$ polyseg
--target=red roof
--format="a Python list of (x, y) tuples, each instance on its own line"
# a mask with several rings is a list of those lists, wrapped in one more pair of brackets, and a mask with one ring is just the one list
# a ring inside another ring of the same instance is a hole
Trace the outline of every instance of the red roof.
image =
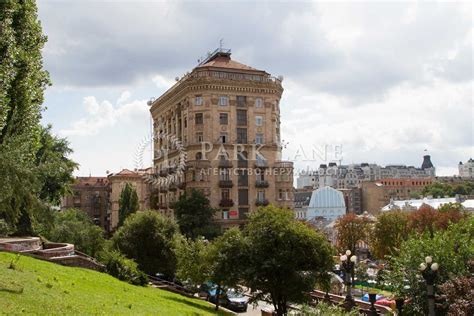
[(229, 69), (242, 70), (256, 72), (265, 72), (262, 70), (260, 70), (241, 63), (233, 60), (230, 58), (230, 54), (217, 53), (216, 55), (212, 57), (205, 63), (196, 67), (197, 69), (204, 68), (224, 68)]

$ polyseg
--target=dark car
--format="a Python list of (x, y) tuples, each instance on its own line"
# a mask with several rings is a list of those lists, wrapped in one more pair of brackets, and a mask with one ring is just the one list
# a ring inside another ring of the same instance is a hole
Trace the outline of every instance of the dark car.
[[(245, 296), (241, 293), (232, 288), (227, 289), (221, 289), (221, 292), (219, 296), (219, 301), (220, 305), (233, 311), (240, 312), (247, 312), (249, 298)], [(208, 300), (215, 304), (217, 301), (216, 292), (217, 294), (217, 285), (212, 285), (207, 284), (201, 287), (201, 291), (206, 291)]]

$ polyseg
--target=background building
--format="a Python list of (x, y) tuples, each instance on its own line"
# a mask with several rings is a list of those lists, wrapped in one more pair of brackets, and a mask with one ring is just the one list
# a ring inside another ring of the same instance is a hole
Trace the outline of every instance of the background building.
[(209, 199), (212, 206), (219, 209), (216, 219), (223, 228), (242, 224), (246, 221), (247, 215), (259, 206), (271, 203), (284, 207), (293, 207), (293, 166), (291, 162), (281, 161), (280, 130), (280, 100), (283, 90), (281, 83), (282, 79), (270, 76), (267, 72), (247, 66), (231, 59), (230, 50), (217, 49), (155, 101), (151, 102), (151, 112), (154, 124), (154, 135), (167, 135), (163, 137), (156, 137), (154, 144), (155, 150), (154, 169), (165, 178), (176, 172), (182, 163), (176, 144), (176, 140), (185, 145), (187, 158), (185, 173), (179, 175), (177, 180), (158, 185), (158, 204), (161, 210), (170, 208), (170, 203), (186, 190), (195, 189), (202, 191)]
[(434, 181), (430, 178), (410, 178), (406, 179), (398, 178), (389, 178), (385, 179), (381, 179), (377, 181), (367, 182), (363, 182), (361, 190), (362, 192), (362, 210), (371, 214), (376, 214), (386, 205), (392, 200), (404, 200), (409, 199), (414, 195), (418, 194), (422, 191), (424, 187), (432, 183)]
[(133, 186), (137, 193), (139, 202), (139, 210), (143, 211), (151, 208), (151, 185), (145, 181), (144, 174), (150, 171), (150, 169), (142, 170), (133, 170), (124, 169), (119, 172), (108, 175), (108, 181), (110, 184), (110, 229), (113, 230), (117, 227), (119, 219), (119, 203), (120, 195), (126, 183), (130, 183)]
[(348, 189), (360, 187), (362, 182), (367, 181), (373, 181), (388, 178), (414, 178), (435, 177), (435, 169), (432, 163), (429, 155), (424, 155), (421, 167), (417, 168), (413, 166), (399, 165), (388, 165), (384, 167), (374, 164), (365, 163), (345, 165), (338, 165), (334, 162), (327, 164), (321, 164), (317, 171), (312, 171), (308, 170), (298, 176), (297, 185), (297, 189), (310, 186), (314, 188), (320, 188), (325, 186), (329, 186), (338, 189)]
[(346, 214), (346, 207), (344, 197), (341, 192), (330, 187), (324, 187), (313, 191), (311, 197), (310, 202), (307, 209), (307, 213), (306, 218), (310, 221), (318, 218), (322, 218), (330, 222), (334, 221), (340, 217)]
[(104, 230), (109, 231), (110, 227), (110, 213), (109, 211), (110, 207), (109, 202), (110, 190), (111, 190), (108, 179), (105, 177), (93, 177), (77, 177), (74, 184), (71, 186), (72, 194), (63, 197), (61, 203), (61, 210), (65, 210), (71, 208), (79, 209), (87, 213), (97, 226), (101, 226)]
[(471, 157), (466, 163), (459, 162), (458, 168), (459, 172), (459, 176), (462, 178), (474, 178), (474, 161)]

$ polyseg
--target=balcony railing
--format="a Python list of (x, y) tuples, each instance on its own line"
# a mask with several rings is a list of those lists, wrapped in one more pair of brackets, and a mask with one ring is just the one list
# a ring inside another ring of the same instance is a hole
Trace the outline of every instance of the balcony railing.
[(233, 183), (232, 180), (219, 180), (219, 187), (224, 188), (231, 188), (233, 187)]
[(210, 162), (209, 160), (191, 160), (186, 162), (186, 166), (191, 168), (198, 169), (206, 169), (211, 167)]
[(234, 203), (232, 199), (221, 199), (220, 203), (219, 204), (220, 207), (231, 207), (235, 204)]
[(269, 182), (266, 180), (256, 180), (256, 182), (255, 186), (258, 188), (268, 188), (269, 186)]
[(274, 163), (274, 167), (277, 168), (293, 168), (293, 162), (289, 161), (277, 161)]
[(265, 206), (269, 205), (269, 201), (266, 199), (257, 199), (255, 204), (257, 205), (255, 206)]
[(268, 166), (268, 162), (265, 160), (256, 160), (255, 163), (255, 167), (258, 168), (267, 168)]
[(220, 159), (218, 165), (219, 168), (231, 168), (232, 166), (232, 161), (230, 160), (224, 159)]

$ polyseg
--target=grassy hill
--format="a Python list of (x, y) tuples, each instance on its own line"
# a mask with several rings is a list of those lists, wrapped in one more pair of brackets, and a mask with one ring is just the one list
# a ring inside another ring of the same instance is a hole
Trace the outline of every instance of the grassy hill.
[(25, 256), (21, 256), (15, 265), (15, 269), (9, 269), (10, 263), (15, 260), (16, 255), (0, 252), (0, 313), (10, 315), (15, 314), (66, 315), (199, 315), (214, 315), (213, 306), (203, 301), (188, 298), (162, 290), (149, 287), (138, 287), (118, 280), (106, 274), (84, 269), (66, 267), (35, 259)]

